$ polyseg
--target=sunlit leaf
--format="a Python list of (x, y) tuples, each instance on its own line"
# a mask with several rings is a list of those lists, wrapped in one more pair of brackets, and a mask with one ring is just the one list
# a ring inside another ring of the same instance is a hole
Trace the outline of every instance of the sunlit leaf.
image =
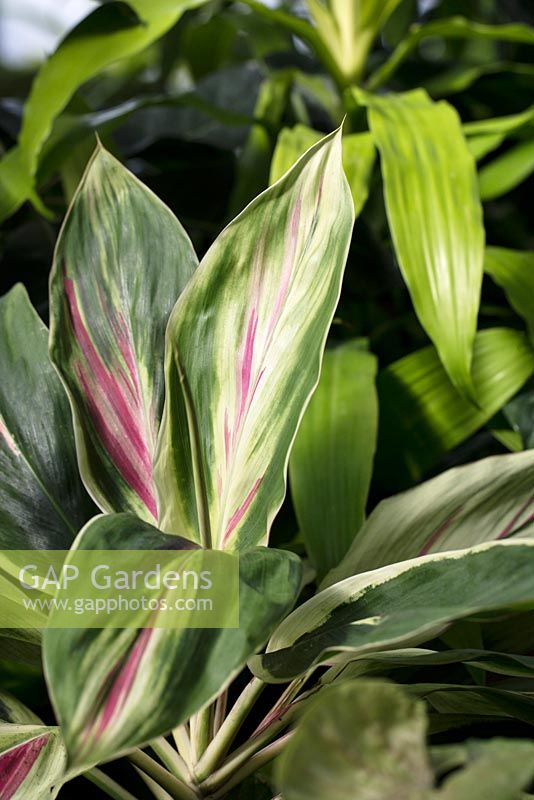
[(531, 338), (534, 342), (534, 251), (516, 251), (508, 249), (489, 246), (486, 250), (484, 269), (505, 292), (512, 307), (526, 321)]
[(362, 343), (350, 342), (342, 346), (325, 352), (320, 381), (302, 420), (290, 458), (290, 485), (301, 533), (312, 561), (320, 576), (338, 564), (347, 551), (364, 519), (376, 443), (378, 408), (375, 386), (376, 359)]

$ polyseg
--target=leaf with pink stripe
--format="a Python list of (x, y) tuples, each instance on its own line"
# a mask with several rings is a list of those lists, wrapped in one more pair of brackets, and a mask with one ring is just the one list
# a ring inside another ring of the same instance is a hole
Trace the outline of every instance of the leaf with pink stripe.
[(44, 797), (55, 798), (60, 788), (66, 761), (66, 753), (60, 737), (59, 729), (36, 725), (0, 723), (0, 800), (30, 800)]
[(51, 356), (67, 387), (75, 419), (77, 447), (82, 476), (95, 501), (104, 511), (131, 511), (152, 522), (159, 516), (153, 474), (153, 456), (162, 410), (164, 333), (170, 311), (196, 268), (197, 260), (190, 241), (177, 219), (158, 199), (106, 151), (99, 147), (92, 159), (65, 222), (56, 251), (51, 282)]
[(166, 361), (166, 409), (159, 440), (155, 474), (160, 491), (161, 519), (164, 530), (186, 531), (199, 541), (216, 547), (240, 549), (266, 542), (270, 525), (285, 496), (288, 454), (301, 416), (318, 379), (323, 348), (339, 294), (353, 223), (353, 206), (341, 159), (341, 132), (337, 131), (307, 151), (290, 172), (252, 202), (218, 237), (175, 307), (168, 327)]

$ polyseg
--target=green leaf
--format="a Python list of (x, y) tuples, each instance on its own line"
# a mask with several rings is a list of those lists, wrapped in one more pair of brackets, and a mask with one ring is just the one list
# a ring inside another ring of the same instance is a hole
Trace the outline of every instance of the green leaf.
[(58, 794), (65, 765), (65, 752), (61, 739), (59, 728), (30, 724), (0, 724), (0, 797), (4, 800), (53, 800)]
[(463, 91), (468, 88), (482, 77), (502, 73), (530, 76), (534, 76), (534, 65), (503, 61), (480, 64), (461, 64), (435, 76), (424, 82), (424, 88), (434, 97), (442, 97)]
[[(70, 767), (78, 770), (115, 757), (172, 729), (215, 698), (243, 667), (247, 660), (266, 640), (274, 627), (293, 605), (300, 589), (301, 569), (298, 557), (286, 552), (256, 548), (242, 555), (239, 562), (240, 584), (239, 608), (240, 628), (218, 629), (47, 629), (43, 637), (45, 670), (50, 693), (68, 750)], [(90, 522), (80, 534), (75, 547), (87, 550), (143, 550), (183, 548), (183, 540), (164, 534), (130, 514), (103, 515)], [(238, 558), (229, 553), (226, 558)]]
[(165, 33), (178, 19), (185, 10), (201, 5), (206, 0), (168, 0), (156, 3), (134, 0), (129, 2), (110, 2), (97, 8), (73, 29), (60, 44), (55, 52), (42, 66), (34, 82), (25, 108), (18, 146), (6, 154), (0, 163), (0, 220), (10, 215), (28, 198), (35, 198), (33, 188), (40, 150), (50, 133), (54, 119), (59, 115), (79, 87), (119, 59), (128, 57), (142, 50)]
[[(367, 133), (345, 135), (342, 140), (343, 152), (343, 165), (352, 195), (356, 217), (359, 215), (368, 197), (370, 181), (375, 158), (375, 149), (372, 136)], [(284, 128), (279, 135), (271, 164), (270, 183), (274, 183), (288, 171), (305, 151), (321, 139), (323, 134), (300, 124), (290, 128)]]
[(436, 347), (442, 362), (453, 383), (462, 394), (472, 400), (477, 398), (470, 371), (482, 280), (484, 237), (481, 206), (478, 200), (474, 160), (467, 147), (456, 111), (445, 102), (433, 103), (422, 89), (401, 95), (373, 96), (355, 90), (355, 97), (368, 107), (369, 124), (381, 156), (387, 214), (397, 257), (418, 317)]
[(364, 520), (375, 449), (378, 418), (378, 406), (375, 387), (376, 359), (360, 342), (349, 342), (342, 346), (325, 352), (320, 381), (302, 420), (290, 458), (290, 486), (299, 524), (308, 554), (321, 577), (343, 558)]
[(530, 138), (514, 146), (482, 168), (479, 174), (479, 182), (480, 196), (482, 200), (490, 200), (495, 199), (509, 192), (528, 177), (534, 169), (534, 140)]
[(522, 129), (531, 126), (534, 118), (534, 105), (524, 111), (516, 114), (498, 118), (492, 118), (465, 123), (462, 126), (464, 134), (467, 138), (468, 147), (477, 161), (481, 159), (487, 154), (500, 146), (507, 136), (513, 135)]
[(51, 281), (51, 311), (50, 352), (68, 390), (74, 413), (80, 469), (89, 491), (103, 511), (133, 511), (150, 522), (158, 518), (156, 489), (153, 477), (153, 457), (163, 404), (164, 384), (163, 366), (165, 328), (173, 305), (193, 273), (198, 261), (186, 233), (167, 207), (106, 151), (98, 146), (64, 224), (56, 250)]
[(306, 0), (309, 9), (318, 32), (336, 63), (345, 83), (350, 84), (360, 80), (370, 50), (377, 35), (400, 2), (400, 0), (325, 0)]
[(503, 410), (505, 416), (513, 427), (513, 432), (520, 438), (520, 445), (519, 449), (529, 449), (534, 448), (534, 389), (530, 388), (513, 398)]
[(532, 340), (534, 341), (534, 251), (518, 251), (495, 247), (487, 247), (484, 265), (485, 272), (490, 275), (496, 283), (504, 289), (510, 303), (514, 309), (526, 322)]
[(433, 37), (456, 38), (462, 39), (506, 41), (530, 44), (534, 44), (534, 29), (528, 25), (518, 24), (489, 25), (471, 21), (459, 16), (446, 19), (438, 19), (425, 24), (413, 24), (406, 38), (399, 44), (387, 60), (372, 75), (368, 81), (367, 88), (374, 91), (388, 82), (402, 63), (424, 38)]
[(384, 800), (426, 800), (433, 781), (425, 741), (427, 723), (424, 704), (410, 698), (393, 684), (376, 681), (351, 681), (321, 691), (319, 697), (304, 714), (277, 764), (277, 779), (285, 800), (363, 800), (369, 798)]
[(484, 330), (478, 333), (475, 340), (472, 372), (475, 389), (479, 404), (478, 408), (460, 396), (448, 378), (434, 349), (430, 347), (411, 354), (395, 362), (380, 373), (377, 381), (381, 416), (376, 472), (396, 488), (403, 488), (422, 477), (444, 454), (470, 436), (491, 419), (523, 385), (534, 372), (534, 354), (525, 335), (515, 330), (501, 328)]
[(0, 691), (0, 724), (9, 723), (23, 725), (33, 725), (42, 721), (39, 718), (15, 697), (4, 691)]
[(94, 508), (79, 478), (71, 419), (67, 398), (60, 381), (48, 358), (47, 347), (48, 331), (31, 305), (25, 289), (19, 284), (0, 300), (0, 369), (2, 376), (0, 384), (0, 549), (68, 549), (78, 530), (94, 512)]
[(439, 714), (450, 715), (513, 718), (531, 725), (534, 723), (534, 699), (525, 693), (511, 691), (482, 686), (475, 686), (459, 684), (424, 683), (413, 683), (407, 686), (407, 691), (411, 694), (426, 700), (431, 708)]
[(329, 584), (355, 574), (422, 555), (473, 546), (483, 542), (507, 538), (520, 532), (527, 523), (531, 522), (534, 503), (532, 488), (534, 481), (534, 450), (506, 455), (494, 456), (471, 464), (453, 468), (410, 490), (383, 501), (375, 508), (355, 539), (349, 552), (341, 564), (326, 578)]
[(534, 608), (534, 541), (517, 539), (511, 541), (485, 544), (466, 550), (428, 555), (348, 578), (327, 588), (300, 606), (287, 617), (272, 636), (265, 655), (255, 657), (248, 663), (256, 675), (269, 682), (287, 681), (304, 674), (318, 665), (350, 660), (353, 656), (387, 649), (417, 645), (430, 640), (443, 631), (455, 620), (466, 619), (484, 612), (506, 609), (520, 609), (524, 611)]
[(302, 412), (318, 380), (323, 346), (337, 302), (353, 224), (353, 209), (341, 162), (341, 136), (339, 131), (312, 148), (286, 176), (252, 202), (221, 234), (209, 251), (172, 313), (167, 333), (166, 378), (167, 393), (155, 472), (162, 506), (161, 527), (219, 547), (243, 549), (266, 541), (272, 520), (284, 497), (288, 455)]
[(436, 800), (488, 800), (517, 800), (521, 789), (528, 788), (534, 776), (534, 743), (530, 741), (495, 738), (489, 741), (471, 741), (467, 742), (468, 762), (464, 769), (453, 773), (444, 783), (440, 790), (435, 793)]

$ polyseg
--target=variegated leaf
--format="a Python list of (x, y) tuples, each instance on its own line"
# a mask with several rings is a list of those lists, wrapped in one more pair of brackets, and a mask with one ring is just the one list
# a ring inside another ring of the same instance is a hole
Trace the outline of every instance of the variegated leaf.
[(170, 311), (198, 263), (189, 239), (172, 213), (112, 156), (99, 146), (93, 157), (63, 227), (56, 251), (51, 281), (51, 355), (67, 387), (74, 413), (79, 460), (83, 480), (100, 507), (106, 511), (133, 511), (146, 520), (155, 521), (158, 515), (156, 492), (153, 477), (153, 456), (163, 402), (163, 369), (164, 333)]
[(35, 311), (23, 286), (19, 284), (0, 300), (0, 475), (0, 549), (68, 549), (79, 529), (94, 512), (94, 507), (81, 482), (77, 468), (73, 429), (66, 394), (47, 354), (47, 330)]
[(58, 728), (27, 724), (0, 724), (0, 800), (52, 800), (56, 797), (60, 787), (58, 783), (63, 775), (66, 761), (66, 755)]
[(290, 172), (250, 204), (219, 236), (175, 307), (168, 328), (166, 361), (167, 395), (155, 469), (162, 511), (162, 528), (179, 532), (223, 548), (245, 548), (266, 540), (271, 523), (284, 498), (288, 454), (300, 417), (318, 379), (322, 349), (338, 298), (353, 222), (352, 204), (341, 161), (341, 131), (336, 132), (310, 149)]
[[(297, 556), (281, 551), (257, 548), (242, 555), (239, 562), (239, 628), (206, 629), (202, 628), (47, 629), (43, 636), (45, 670), (51, 698), (58, 717), (69, 756), (69, 766), (76, 771), (113, 758), (174, 728), (216, 697), (243, 667), (249, 657), (265, 642), (275, 626), (292, 607), (300, 589), (301, 567)], [(130, 514), (103, 515), (88, 523), (76, 540), (75, 547), (81, 550), (118, 550), (191, 549), (200, 555), (201, 551), (191, 542), (165, 534)], [(237, 559), (236, 554), (223, 554), (228, 559)], [(236, 599), (229, 595), (228, 604)]]
[(408, 491), (382, 501), (374, 510), (359, 532), (345, 558), (327, 577), (326, 583), (330, 584), (355, 574), (429, 553), (460, 549), (487, 541), (504, 539), (517, 535), (534, 535), (534, 449), (520, 453), (496, 456), (448, 470)]
[(269, 682), (288, 681), (322, 664), (343, 663), (358, 655), (420, 644), (429, 641), (442, 632), (454, 621), (474, 617), (486, 612), (515, 609), (525, 611), (534, 609), (534, 541), (527, 539), (515, 539), (505, 542), (491, 542), (467, 549), (428, 555), (394, 564), (347, 578), (328, 587), (300, 606), (284, 619), (271, 638), (265, 654), (251, 659), (249, 665), (256, 675)]

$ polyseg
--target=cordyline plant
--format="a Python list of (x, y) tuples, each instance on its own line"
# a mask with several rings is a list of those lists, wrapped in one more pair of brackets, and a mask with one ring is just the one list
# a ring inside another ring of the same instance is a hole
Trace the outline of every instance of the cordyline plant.
[[(324, 581), (315, 596), (298, 603), (304, 582), (300, 559), (290, 551), (267, 548), (270, 527), (284, 499), (289, 454), (306, 406), (319, 378), (323, 350), (337, 302), (353, 225), (354, 205), (342, 168), (340, 130), (311, 147), (285, 175), (258, 197), (222, 232), (200, 264), (184, 230), (169, 210), (101, 146), (96, 149), (61, 230), (51, 277), (49, 335), (19, 285), (0, 301), (0, 460), (0, 547), (7, 549), (149, 550), (177, 547), (219, 548), (239, 556), (240, 627), (236, 629), (46, 629), (41, 640), (31, 631), (5, 630), (2, 659), (28, 661), (41, 649), (47, 686), (58, 726), (46, 726), (16, 699), (3, 693), (0, 705), (0, 800), (54, 798), (69, 779), (82, 773), (115, 800), (136, 798), (98, 765), (125, 756), (155, 798), (263, 798), (281, 790), (284, 800), (355, 797), (467, 799), (484, 778), (493, 798), (517, 797), (534, 776), (533, 743), (516, 740), (427, 748), (425, 734), (456, 726), (450, 718), (511, 717), (533, 722), (532, 699), (525, 692), (486, 686), (486, 673), (532, 679), (534, 658), (514, 650), (534, 608), (533, 451), (499, 456), (452, 470), (380, 504), (365, 522), (360, 500), (340, 520), (327, 508), (321, 537), (305, 517), (317, 503), (312, 446), (323, 434), (333, 445), (351, 431), (342, 412), (348, 397), (373, 396), (374, 358), (356, 342), (327, 351), (319, 384), (300, 429), (291, 462), (292, 492), (311, 558)], [(452, 682), (411, 681), (407, 694), (390, 682), (360, 676), (410, 669), (425, 676), (444, 664), (458, 669)], [(480, 623), (510, 619), (495, 653), (468, 631)], [(376, 432), (376, 413), (361, 400), (365, 424)], [(257, 712), (257, 703), (268, 684), (272, 706)], [(368, 489), (373, 450), (369, 448), (367, 474), (355, 476)], [(274, 775), (265, 771), (276, 758)]]

